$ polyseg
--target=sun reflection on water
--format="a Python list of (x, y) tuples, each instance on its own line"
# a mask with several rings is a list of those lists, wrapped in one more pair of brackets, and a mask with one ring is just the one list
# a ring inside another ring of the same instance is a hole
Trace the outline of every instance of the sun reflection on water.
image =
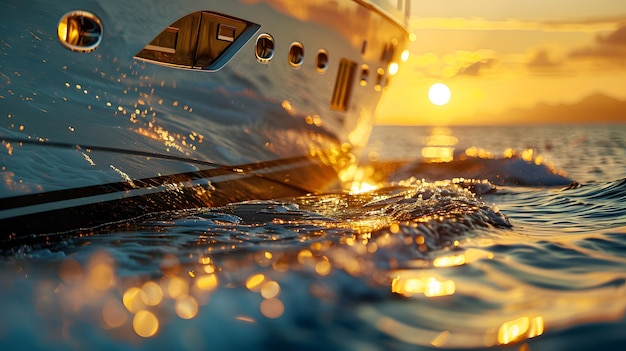
[[(106, 329), (122, 329), (130, 323), (134, 334), (143, 338), (154, 337), (171, 322), (166, 316), (172, 311), (182, 320), (195, 319), (201, 312), (201, 306), (207, 304), (210, 294), (219, 289), (236, 289), (241, 286), (262, 298), (259, 304), (259, 313), (267, 319), (280, 318), (285, 312), (286, 307), (281, 297), (282, 291), (280, 280), (271, 276), (282, 272), (295, 271), (308, 271), (322, 278), (332, 275), (337, 269), (355, 277), (380, 276), (381, 270), (368, 258), (381, 248), (397, 245), (418, 245), (419, 240), (407, 240), (402, 238), (402, 226), (398, 223), (393, 223), (384, 231), (372, 237), (372, 228), (380, 228), (381, 223), (364, 219), (364, 223), (354, 223), (357, 234), (340, 238), (336, 241), (316, 241), (295, 253), (263, 251), (252, 254), (253, 261), (221, 258), (217, 260), (205, 255), (186, 263), (181, 263), (181, 259), (168, 253), (160, 259), (161, 277), (142, 281), (122, 279), (116, 275), (114, 259), (105, 252), (96, 252), (84, 266), (69, 257), (60, 266), (59, 274), (65, 286), (63, 294), (73, 306), (70, 310), (77, 312), (86, 304), (97, 304), (102, 300), (101, 319)], [(442, 280), (435, 277), (407, 277), (403, 273), (391, 281), (392, 292), (406, 296), (420, 293), (427, 297), (444, 296), (454, 294), (455, 284), (452, 280)], [(267, 271), (257, 271), (238, 281), (231, 278), (228, 286), (221, 286), (219, 277), (225, 266), (229, 272), (242, 270), (251, 263)], [(326, 294), (317, 288), (312, 289), (312, 294)], [(238, 316), (247, 320), (256, 321), (254, 317)]]
[(451, 162), (454, 158), (454, 153), (455, 147), (458, 143), (458, 139), (452, 135), (451, 129), (442, 127), (436, 127), (431, 130), (431, 134), (425, 138), (424, 143), (425, 145), (422, 149), (422, 156), (430, 162), (440, 163)]
[(407, 297), (411, 297), (415, 294), (422, 294), (427, 297), (432, 297), (453, 295), (456, 290), (456, 283), (452, 280), (442, 280), (432, 276), (410, 277), (401, 277), (400, 276), (393, 278), (391, 284), (391, 292)]
[(529, 339), (543, 334), (544, 330), (544, 321), (542, 316), (536, 316), (531, 318), (527, 316), (524, 316), (517, 319), (503, 323), (498, 332), (498, 342), (501, 344), (509, 344), (522, 338)]
[[(598, 310), (596, 319), (616, 303), (610, 301), (603, 305), (603, 296), (615, 296), (615, 290), (610, 286), (603, 292), (576, 294), (553, 293), (516, 281), (496, 268), (511, 261), (509, 257), (478, 247), (471, 234), (477, 225), (510, 227), (497, 210), (484, 205), (457, 182), (415, 183), (407, 188), (400, 186), (352, 195), (340, 194), (302, 197), (283, 204), (276, 202), (246, 204), (261, 212), (273, 211), (278, 217), (263, 224), (249, 223), (229, 212), (229, 207), (199, 211), (181, 222), (167, 221), (146, 227), (151, 244), (166, 249), (155, 254), (152, 246), (146, 247), (153, 270), (145, 275), (120, 274), (125, 261), (116, 262), (110, 253), (99, 251), (86, 258), (67, 257), (59, 264), (59, 282), (48, 279), (39, 283), (33, 305), (39, 315), (66, 321), (87, 321), (124, 340), (138, 340), (171, 336), (172, 330), (195, 328), (219, 315), (220, 323), (245, 323), (248, 327), (263, 328), (272, 323), (288, 323), (312, 306), (344, 306), (347, 301), (356, 302), (357, 323), (364, 323), (391, 338), (412, 344), (439, 347), (481, 347), (519, 343), (545, 334), (547, 329), (566, 325), (590, 308)], [(490, 306), (479, 313), (467, 300)], [(311, 317), (310, 323), (326, 323), (321, 314)], [(181, 231), (162, 237), (171, 226)], [(446, 203), (445, 211), (440, 211), (432, 203)], [(538, 300), (526, 299), (525, 295), (536, 295)], [(476, 279), (478, 273), (489, 277)]]

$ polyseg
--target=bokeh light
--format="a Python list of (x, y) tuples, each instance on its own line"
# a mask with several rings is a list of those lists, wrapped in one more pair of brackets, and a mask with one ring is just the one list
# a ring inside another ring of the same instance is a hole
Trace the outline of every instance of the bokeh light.
[(133, 328), (136, 334), (142, 337), (147, 338), (154, 336), (157, 332), (159, 328), (159, 323), (158, 318), (151, 312), (146, 310), (142, 310), (137, 313), (133, 319)]

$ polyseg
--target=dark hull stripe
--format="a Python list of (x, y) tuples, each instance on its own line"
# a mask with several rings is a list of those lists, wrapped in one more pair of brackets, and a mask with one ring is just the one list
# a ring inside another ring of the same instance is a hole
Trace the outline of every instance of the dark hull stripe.
[(119, 182), (75, 188), (52, 191), (41, 193), (21, 195), (13, 197), (0, 199), (0, 218), (7, 217), (4, 214), (5, 210), (68, 200), (141, 189), (148, 189), (167, 185), (204, 179), (223, 175), (244, 174), (251, 176), (268, 177), (264, 173), (275, 170), (278, 168), (293, 167), (294, 164), (311, 161), (304, 157), (298, 157), (289, 159), (229, 167), (223, 167), (191, 172), (133, 180), (132, 182)]
[(336, 175), (330, 167), (322, 167), (314, 160), (304, 157), (285, 160), (267, 162), (230, 168), (230, 171), (221, 168), (138, 180), (94, 186), (21, 196), (2, 200), (2, 206), (0, 210), (0, 242), (32, 240), (39, 238), (37, 234), (66, 232), (95, 227), (140, 217), (150, 213), (221, 205), (246, 200), (299, 196), (312, 192), (306, 189), (284, 182), (285, 174), (316, 174), (327, 179)]
[(198, 195), (198, 188), (186, 188), (138, 195), (112, 200), (94, 202), (71, 207), (53, 209), (48, 211), (23, 215), (0, 220), (0, 225), (5, 233), (0, 241), (3, 250), (17, 245), (30, 244), (44, 244), (57, 241), (79, 234), (92, 232), (104, 226), (118, 226), (131, 220), (141, 218), (154, 213), (165, 211), (173, 211), (213, 206), (221, 206), (229, 203), (252, 199), (266, 199), (299, 196), (304, 194), (295, 189), (263, 178), (245, 176), (238, 179), (230, 178), (214, 184), (212, 190), (203, 196)]

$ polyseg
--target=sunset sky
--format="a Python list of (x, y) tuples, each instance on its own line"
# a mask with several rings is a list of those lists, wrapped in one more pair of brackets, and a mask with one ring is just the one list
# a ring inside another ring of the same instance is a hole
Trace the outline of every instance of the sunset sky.
[[(617, 99), (626, 100), (626, 2), (622, 0), (524, 0), (440, 0), (436, 1), (413, 1), (411, 26), (417, 38), (410, 46), (411, 56), (394, 79), (378, 110), (377, 124), (410, 124), (435, 125), (517, 123), (520, 115), (500, 114), (512, 108), (530, 109), (541, 103), (553, 105), (572, 105), (591, 95), (599, 93)], [(437, 81), (449, 85), (452, 99), (445, 106), (436, 106), (428, 101), (428, 88)]]

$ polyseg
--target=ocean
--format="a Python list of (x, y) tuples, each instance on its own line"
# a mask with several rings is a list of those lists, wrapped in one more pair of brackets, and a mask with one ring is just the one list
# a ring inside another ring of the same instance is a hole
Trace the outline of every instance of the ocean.
[(239, 203), (222, 207), (163, 213), (91, 235), (80, 235), (35, 246), (27, 245), (4, 250), (0, 265), (0, 350), (362, 350), (494, 349), (529, 350), (623, 350), (626, 346), (626, 124), (612, 125), (582, 125), (448, 128), (376, 126), (359, 167), (349, 170), (356, 180), (351, 192)]

